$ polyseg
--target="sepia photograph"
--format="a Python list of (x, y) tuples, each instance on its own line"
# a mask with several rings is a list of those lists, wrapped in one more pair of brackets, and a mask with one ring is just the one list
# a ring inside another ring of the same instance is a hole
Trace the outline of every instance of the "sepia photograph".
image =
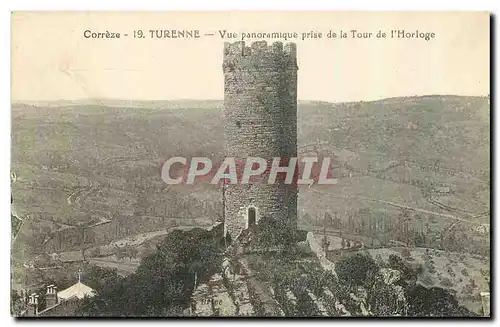
[(249, 11), (189, 12), (18, 12), (11, 13), (11, 188), (10, 315), (16, 318), (79, 317), (178, 318), (382, 318), (490, 318), (491, 248), (491, 206), (490, 43), (492, 18), (489, 12)]

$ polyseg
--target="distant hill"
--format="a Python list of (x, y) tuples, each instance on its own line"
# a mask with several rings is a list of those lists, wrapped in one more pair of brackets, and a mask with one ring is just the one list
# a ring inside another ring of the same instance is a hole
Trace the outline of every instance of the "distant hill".
[[(392, 98), (368, 102), (333, 103), (309, 101), (299, 101), (299, 143), (314, 142), (318, 139), (330, 142), (335, 146), (357, 152), (366, 152), (387, 158), (430, 161), (488, 176), (489, 166), (490, 126), (489, 97), (448, 96), (433, 95), (428, 96)], [(13, 141), (17, 142), (16, 135), (36, 121), (39, 132), (50, 131), (51, 126), (43, 126), (38, 119), (53, 124), (71, 121), (73, 125), (84, 124), (76, 130), (70, 130), (70, 126), (58, 126), (63, 135), (88, 136), (92, 129), (99, 129), (103, 135), (96, 134), (92, 144), (104, 140), (98, 139), (110, 131), (115, 135), (105, 142), (124, 137), (129, 138), (133, 132), (139, 141), (157, 143), (160, 139), (164, 147), (172, 148), (172, 143), (183, 141), (184, 133), (176, 134), (176, 128), (182, 126), (183, 132), (188, 126), (190, 133), (199, 130), (208, 133), (195, 140), (190, 139), (188, 144), (194, 151), (204, 150), (201, 143), (212, 139), (221, 140), (222, 129), (221, 122), (223, 101), (212, 100), (204, 101), (189, 100), (167, 101), (130, 101), (100, 99), (13, 104)], [(46, 107), (58, 107), (58, 112), (46, 111)], [(131, 125), (136, 125), (140, 132), (131, 131)], [(168, 140), (166, 137), (164, 127), (169, 129)], [(16, 151), (16, 144), (23, 148), (22, 142), (13, 144)], [(171, 109), (180, 109), (175, 112), (167, 112)], [(18, 125), (24, 123), (18, 119), (26, 119), (23, 126)], [(208, 112), (202, 109), (217, 109)]]
[(168, 109), (192, 107), (209, 108), (218, 108), (222, 107), (223, 103), (221, 100), (150, 100), (147, 101), (143, 100), (131, 100), (109, 99), (104, 98), (102, 99), (95, 98), (93, 99), (57, 100), (51, 101), (15, 101), (12, 105), (23, 105), (41, 107), (48, 107), (55, 108), (69, 106), (86, 106), (90, 105), (114, 107), (150, 108), (161, 109), (159, 108)]

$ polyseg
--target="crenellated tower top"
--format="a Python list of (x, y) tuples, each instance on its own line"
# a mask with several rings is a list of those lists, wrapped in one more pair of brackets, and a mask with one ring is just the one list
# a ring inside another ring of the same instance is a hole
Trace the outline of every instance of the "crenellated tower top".
[(246, 46), (244, 40), (232, 43), (226, 42), (224, 45), (224, 50), (223, 69), (224, 73), (229, 73), (238, 70), (264, 70), (269, 71), (298, 70), (297, 62), (296, 44), (292, 43), (283, 44), (282, 42), (275, 42), (269, 46), (266, 41), (261, 41), (253, 42), (250, 46)]

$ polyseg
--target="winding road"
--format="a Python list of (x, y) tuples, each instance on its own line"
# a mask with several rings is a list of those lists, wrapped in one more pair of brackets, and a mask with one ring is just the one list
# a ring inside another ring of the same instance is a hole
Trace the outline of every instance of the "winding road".
[[(466, 223), (472, 224), (476, 224), (480, 225), (485, 223), (470, 220), (459, 217), (449, 214), (437, 212), (432, 211), (424, 209), (412, 207), (390, 201), (383, 200), (361, 196), (339, 195), (324, 191), (320, 191), (315, 189), (311, 185), (309, 188), (310, 191), (315, 192), (321, 194), (325, 194), (335, 198), (348, 199), (355, 199), (374, 202), (386, 204), (395, 207), (399, 208), (428, 214), (448, 219), (453, 220), (457, 220)], [(478, 217), (484, 215), (484, 213), (479, 216), (475, 216)]]

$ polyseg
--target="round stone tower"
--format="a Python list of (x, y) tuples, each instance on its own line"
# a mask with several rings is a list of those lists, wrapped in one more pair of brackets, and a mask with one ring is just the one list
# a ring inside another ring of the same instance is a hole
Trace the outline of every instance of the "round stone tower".
[[(296, 45), (276, 42), (269, 47), (265, 41), (253, 42), (249, 48), (244, 42), (226, 43), (224, 47), (223, 69), (225, 80), (224, 119), (225, 155), (241, 162), (250, 157), (266, 158), (270, 169), (272, 158), (282, 157), (282, 167), (287, 165), (287, 158), (297, 157), (297, 72)], [(235, 240), (242, 231), (265, 219), (271, 219), (281, 230), (296, 229), (297, 215), (297, 183), (285, 184), (284, 178), (277, 177), (275, 184), (268, 184), (266, 180), (243, 184), (226, 184), (224, 194), (224, 236), (230, 235), (231, 240)]]

